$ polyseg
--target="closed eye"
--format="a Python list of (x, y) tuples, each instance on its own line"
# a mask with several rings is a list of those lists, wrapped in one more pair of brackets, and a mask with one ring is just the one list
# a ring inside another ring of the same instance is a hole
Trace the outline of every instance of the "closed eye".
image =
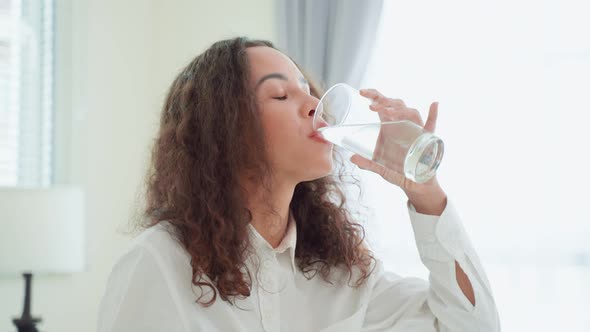
[(279, 97), (273, 97), (273, 99), (280, 100), (286, 100), (287, 98), (286, 94), (285, 96)]

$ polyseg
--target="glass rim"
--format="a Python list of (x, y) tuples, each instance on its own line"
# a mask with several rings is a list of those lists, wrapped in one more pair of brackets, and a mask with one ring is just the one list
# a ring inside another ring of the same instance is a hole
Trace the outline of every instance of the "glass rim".
[[(345, 83), (341, 82), (342, 83), (337, 83), (331, 86), (321, 97), (317, 105), (316, 106), (312, 125), (314, 130), (318, 130), (317, 125), (317, 120), (319, 116), (318, 108), (323, 104), (324, 99), (335, 89), (341, 87), (346, 87), (353, 90), (357, 90), (355, 88)], [(347, 117), (350, 111), (351, 100), (349, 98), (346, 112), (342, 118), (338, 123), (342, 123)], [(331, 124), (325, 121), (329, 126), (334, 126), (339, 124)], [(324, 111), (322, 110), (321, 114), (323, 115)]]

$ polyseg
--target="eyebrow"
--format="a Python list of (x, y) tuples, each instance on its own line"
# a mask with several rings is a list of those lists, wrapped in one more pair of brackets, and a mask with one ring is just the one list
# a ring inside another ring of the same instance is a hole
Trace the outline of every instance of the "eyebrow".
[[(280, 73), (272, 73), (262, 77), (257, 83), (255, 89), (256, 89), (265, 81), (272, 78), (279, 79), (284, 81), (288, 81), (288, 78), (284, 75)], [(307, 80), (302, 76), (298, 79), (301, 84), (309, 86), (309, 84)]]

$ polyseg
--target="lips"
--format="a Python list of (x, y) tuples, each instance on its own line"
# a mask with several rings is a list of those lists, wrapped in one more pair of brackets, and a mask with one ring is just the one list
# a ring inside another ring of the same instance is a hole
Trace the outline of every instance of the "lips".
[(331, 144), (331, 142), (327, 141), (319, 131), (315, 131), (310, 135), (309, 136), (310, 138), (322, 143), (326, 143)]
[(322, 121), (320, 122), (319, 122), (317, 126), (317, 130), (311, 132), (311, 135), (310, 133), (309, 137), (318, 136), (318, 135), (323, 138), (323, 136), (321, 136), (321, 134), (319, 130), (320, 129), (324, 127), (326, 127), (329, 125), (326, 122)]
[(317, 126), (318, 130), (312, 131), (309, 137), (315, 140), (323, 143), (327, 143), (331, 144), (331, 142), (327, 141), (323, 136), (319, 130), (321, 128), (326, 127), (329, 125), (324, 121), (320, 121)]

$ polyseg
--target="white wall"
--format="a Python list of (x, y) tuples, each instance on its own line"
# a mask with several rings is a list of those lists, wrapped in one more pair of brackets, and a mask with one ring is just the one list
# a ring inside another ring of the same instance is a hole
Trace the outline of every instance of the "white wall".
[[(84, 272), (68, 276), (36, 277), (33, 286), (33, 314), (42, 316), (44, 321), (39, 327), (44, 331), (95, 331), (96, 314), (110, 268), (130, 239), (116, 231), (126, 224), (134, 211), (135, 197), (140, 185), (148, 157), (149, 146), (156, 129), (161, 104), (167, 88), (178, 70), (215, 40), (240, 35), (274, 40), (273, 0), (231, 1), (177, 0), (173, 2), (161, 0), (130, 0), (126, 1), (104, 0), (57, 0), (58, 58), (57, 118), (59, 129), (56, 140), (58, 145), (57, 180), (81, 185), (87, 194), (86, 217), (86, 231), (87, 267)], [(21, 315), (24, 287), (21, 279), (8, 280), (4, 279), (0, 281), (0, 331), (15, 331), (10, 318)]]

